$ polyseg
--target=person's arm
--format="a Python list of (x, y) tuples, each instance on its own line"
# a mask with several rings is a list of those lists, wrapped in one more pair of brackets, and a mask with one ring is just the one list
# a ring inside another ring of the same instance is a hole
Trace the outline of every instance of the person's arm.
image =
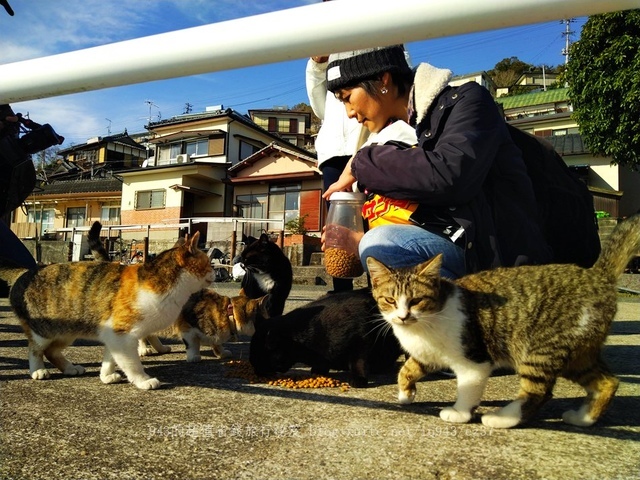
[(306, 84), (307, 94), (312, 108), (315, 114), (322, 120), (325, 115), (325, 105), (327, 94), (326, 69), (328, 64), (328, 56), (320, 56), (310, 58), (307, 63), (306, 72)]
[(356, 179), (352, 173), (351, 165), (353, 158), (353, 156), (348, 162), (345, 167), (338, 180), (329, 186), (325, 191), (322, 196), (325, 200), (329, 200), (332, 193), (342, 191), (353, 191), (353, 185), (356, 181)]
[(381, 194), (392, 198), (415, 200), (436, 205), (443, 205), (464, 203), (475, 196), (481, 188), (503, 140), (503, 121), (493, 104), (489, 105), (487, 97), (477, 91), (468, 92), (451, 111), (434, 148), (427, 150), (420, 148), (404, 148), (394, 145), (380, 145), (362, 148), (352, 159), (351, 173), (369, 192)]

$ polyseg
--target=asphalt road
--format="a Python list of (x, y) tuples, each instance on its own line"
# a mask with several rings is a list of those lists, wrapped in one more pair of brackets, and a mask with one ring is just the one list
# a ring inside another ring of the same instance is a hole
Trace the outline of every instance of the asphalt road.
[[(581, 389), (560, 379), (553, 398), (527, 427), (508, 430), (494, 430), (484, 427), (477, 419), (466, 425), (449, 425), (438, 418), (438, 410), (454, 401), (456, 380), (437, 375), (419, 382), (416, 403), (403, 407), (396, 402), (395, 374), (374, 376), (369, 389), (322, 388), (297, 390), (257, 383), (231, 375), (232, 367), (205, 351), (201, 364), (187, 364), (183, 344), (172, 343), (172, 354), (145, 358), (145, 369), (164, 383), (159, 391), (140, 391), (130, 384), (102, 385), (98, 376), (103, 347), (93, 342), (78, 342), (67, 350), (70, 358), (88, 368), (83, 377), (65, 377), (55, 372), (49, 380), (35, 381), (28, 376), (27, 343), (5, 299), (0, 299), (0, 479), (164, 479), (559, 479), (640, 479), (640, 304), (637, 299), (622, 299), (604, 354), (622, 382), (612, 406), (598, 424), (586, 429), (566, 425), (559, 420), (562, 412), (580, 402)], [(479, 413), (505, 405), (517, 393), (517, 379), (505, 373), (491, 378)], [(287, 306), (288, 310), (320, 296), (326, 287), (295, 286)], [(247, 359), (248, 345), (246, 340), (229, 344), (234, 359)], [(221, 292), (236, 293), (239, 284), (216, 285)], [(347, 380), (344, 372), (335, 372), (334, 378)]]

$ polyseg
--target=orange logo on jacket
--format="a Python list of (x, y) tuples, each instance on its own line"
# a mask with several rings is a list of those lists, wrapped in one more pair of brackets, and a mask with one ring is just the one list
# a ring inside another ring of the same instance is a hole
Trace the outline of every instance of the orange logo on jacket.
[(416, 209), (419, 204), (406, 200), (398, 200), (385, 197), (375, 194), (372, 198), (366, 201), (363, 206), (362, 213), (363, 218), (367, 220), (370, 228), (385, 224), (411, 224), (409, 218)]

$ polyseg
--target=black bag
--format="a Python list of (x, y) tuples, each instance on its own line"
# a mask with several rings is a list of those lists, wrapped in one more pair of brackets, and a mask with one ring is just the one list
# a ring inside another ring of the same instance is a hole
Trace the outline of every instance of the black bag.
[(574, 263), (586, 268), (591, 267), (597, 259), (600, 252), (600, 244), (597, 221), (592, 196), (587, 187), (567, 166), (551, 144), (538, 137), (522, 131), (511, 125), (507, 125), (513, 141), (521, 150), (533, 187), (541, 217), (543, 233), (553, 252), (553, 263)]
[(36, 173), (35, 168), (30, 156), (23, 149), (20, 144), (20, 139), (13, 136), (0, 137), (0, 215), (3, 215), (19, 207), (26, 198), (31, 194), (35, 187), (36, 183)]

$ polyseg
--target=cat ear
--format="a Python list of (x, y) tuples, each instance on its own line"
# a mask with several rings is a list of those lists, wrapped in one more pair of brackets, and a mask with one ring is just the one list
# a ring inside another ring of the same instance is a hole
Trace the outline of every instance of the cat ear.
[(200, 234), (201, 233), (197, 230), (193, 236), (189, 238), (189, 236), (185, 237), (185, 243), (187, 243), (187, 248), (188, 248), (190, 252), (195, 253), (197, 250), (198, 242)]
[(380, 280), (383, 275), (389, 275), (390, 271), (383, 263), (372, 257), (368, 257), (366, 261), (370, 277), (371, 278), (372, 286), (376, 287)]
[(442, 264), (443, 254), (437, 254), (436, 256), (426, 261), (416, 267), (417, 272), (422, 276), (431, 275), (439, 275)]
[(257, 299), (258, 304), (261, 315), (264, 319), (266, 319), (270, 318), (269, 312), (267, 306), (267, 300), (269, 296), (268, 294), (264, 296)]

